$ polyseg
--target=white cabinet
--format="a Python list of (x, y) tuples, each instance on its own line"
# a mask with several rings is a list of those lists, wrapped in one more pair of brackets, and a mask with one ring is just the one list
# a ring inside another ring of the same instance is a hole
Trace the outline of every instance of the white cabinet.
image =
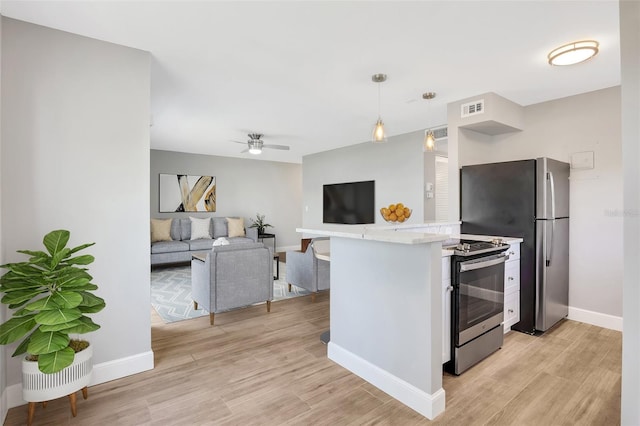
[(520, 243), (513, 243), (507, 251), (509, 258), (505, 264), (505, 272), (504, 293), (505, 297), (504, 306), (504, 333), (510, 331), (510, 327), (514, 324), (520, 321)]
[(451, 289), (452, 291), (451, 282), (451, 265), (449, 256), (442, 257), (442, 296), (443, 300), (442, 319), (443, 323), (442, 348), (443, 364), (451, 360)]

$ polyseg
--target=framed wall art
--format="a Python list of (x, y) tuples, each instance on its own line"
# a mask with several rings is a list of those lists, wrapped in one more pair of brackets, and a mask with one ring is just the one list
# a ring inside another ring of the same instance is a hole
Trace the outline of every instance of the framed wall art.
[(195, 176), (176, 174), (159, 174), (159, 212), (216, 212), (216, 178), (213, 176)]

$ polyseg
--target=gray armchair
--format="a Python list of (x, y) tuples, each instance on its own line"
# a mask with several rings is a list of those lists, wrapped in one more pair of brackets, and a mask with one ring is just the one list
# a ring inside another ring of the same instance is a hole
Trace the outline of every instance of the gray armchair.
[(261, 243), (242, 243), (215, 247), (207, 253), (203, 260), (194, 257), (191, 262), (192, 297), (194, 301), (194, 308), (198, 310), (198, 304), (210, 313), (210, 324), (214, 325), (214, 314), (224, 311), (266, 301), (268, 313), (273, 297), (273, 253)]
[(329, 261), (318, 258), (318, 253), (329, 253), (329, 238), (324, 237), (312, 239), (305, 252), (295, 251), (290, 251), (286, 253), (286, 276), (290, 292), (292, 284), (312, 292), (312, 302), (315, 302), (315, 297), (318, 291), (330, 289), (330, 263)]

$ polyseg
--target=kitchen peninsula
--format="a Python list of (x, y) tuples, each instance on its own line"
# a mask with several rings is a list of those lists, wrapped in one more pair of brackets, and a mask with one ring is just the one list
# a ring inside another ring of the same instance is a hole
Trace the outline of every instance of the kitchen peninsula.
[(418, 232), (402, 232), (359, 225), (318, 225), (317, 227), (296, 229), (301, 233), (331, 237), (330, 259), (331, 265), (331, 292), (330, 315), (331, 339), (328, 345), (328, 357), (429, 419), (433, 419), (445, 409), (445, 393), (442, 387), (442, 291), (441, 280), (442, 242), (449, 236)]

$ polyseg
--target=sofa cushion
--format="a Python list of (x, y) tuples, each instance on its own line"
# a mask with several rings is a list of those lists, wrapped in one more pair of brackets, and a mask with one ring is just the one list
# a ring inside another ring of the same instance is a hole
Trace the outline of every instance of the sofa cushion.
[(245, 236), (244, 225), (244, 218), (226, 218), (227, 222), (228, 231), (228, 235), (230, 238), (235, 237), (241, 237)]
[(208, 250), (212, 249), (214, 240), (212, 239), (198, 239), (196, 240), (189, 240), (188, 242), (189, 246), (189, 250), (193, 251), (198, 250)]
[(228, 231), (226, 218), (215, 217), (212, 218), (213, 226), (213, 238), (216, 239), (220, 237), (228, 237)]
[(151, 242), (168, 241), (172, 241), (171, 232), (172, 219), (151, 219), (150, 225), (151, 235)]
[(209, 230), (211, 219), (209, 218), (200, 218), (190, 217), (191, 225), (191, 233), (190, 240), (205, 239), (211, 239), (210, 230)]
[(171, 230), (171, 236), (172, 240), (178, 241), (182, 239), (181, 236), (181, 220), (177, 218), (173, 218), (175, 219), (172, 219)]
[(153, 254), (160, 253), (164, 253), (185, 251), (189, 251), (189, 246), (186, 242), (178, 241), (163, 241), (157, 242), (151, 244), (151, 253)]
[(182, 218), (184, 219), (180, 219), (181, 237), (180, 239), (184, 241), (186, 240), (190, 240), (191, 236), (191, 220), (188, 218)]

